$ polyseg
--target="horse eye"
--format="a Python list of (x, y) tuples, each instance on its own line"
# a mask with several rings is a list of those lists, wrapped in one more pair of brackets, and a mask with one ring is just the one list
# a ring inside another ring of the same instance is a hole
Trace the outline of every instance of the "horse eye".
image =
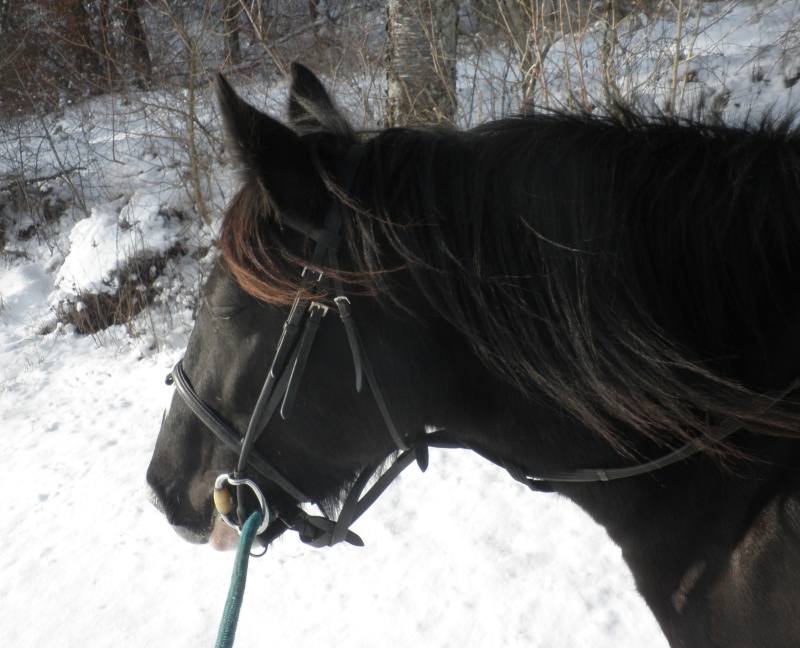
[(206, 302), (212, 316), (212, 319), (219, 320), (224, 320), (229, 319), (242, 312), (248, 307), (244, 304), (221, 304), (217, 305)]

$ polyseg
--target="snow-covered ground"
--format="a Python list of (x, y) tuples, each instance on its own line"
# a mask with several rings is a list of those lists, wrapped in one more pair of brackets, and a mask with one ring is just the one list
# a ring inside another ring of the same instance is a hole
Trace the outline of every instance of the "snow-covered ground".
[[(11, 228), (0, 264), (0, 470), (7, 493), (0, 562), (0, 645), (13, 647), (212, 646), (229, 581), (233, 556), (182, 542), (147, 500), (144, 476), (162, 416), (173, 393), (163, 379), (182, 353), (191, 328), (193, 304), (213, 254), (206, 249), (215, 229), (175, 215), (191, 212), (180, 153), (152, 132), (152, 124), (130, 108), (123, 128), (115, 98), (103, 98), (48, 121), (49, 139), (41, 138), (42, 122), (21, 125), (18, 156), (27, 161), (29, 176), (46, 177), (59, 169), (86, 166), (70, 176), (82, 189), (86, 208), (71, 206), (57, 220), (21, 239), (16, 236), (29, 225), (24, 216)], [(578, 508), (557, 496), (531, 493), (497, 468), (464, 451), (432, 451), (430, 470), (424, 475), (409, 470), (355, 527), (368, 546), (310, 550), (289, 533), (251, 566), (237, 646), (514, 646), (611, 648), (667, 645), (613, 543)], [(760, 5), (755, 19), (751, 5), (705, 4), (703, 19), (721, 41), (696, 40), (690, 61), (711, 60), (698, 74), (709, 83), (718, 74), (741, 106), (755, 98), (756, 109), (797, 110), (796, 90), (786, 82), (798, 73), (798, 50), (785, 35), (797, 31), (800, 1), (788, 0)], [(187, 253), (167, 261), (158, 280), (159, 302), (129, 324), (82, 336), (55, 321), (54, 309), (67, 303), (78, 310), (83, 291), (113, 292), (119, 280), (115, 273), (131, 256), (163, 254), (179, 241)], [(219, 166), (210, 190), (213, 204), (221, 207), (235, 182), (229, 168)], [(774, 47), (778, 23), (786, 47)], [(93, 152), (89, 165), (82, 145)]]

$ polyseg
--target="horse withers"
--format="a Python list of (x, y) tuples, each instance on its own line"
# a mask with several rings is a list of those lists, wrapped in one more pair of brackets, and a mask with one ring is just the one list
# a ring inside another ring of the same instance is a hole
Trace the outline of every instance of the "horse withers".
[[(290, 128), (251, 107), (220, 76), (218, 94), (229, 145), (243, 172), (243, 183), (223, 217), (221, 258), (211, 274), (184, 359), (171, 375), (179, 388), (160, 431), (147, 477), (156, 502), (182, 537), (194, 542), (218, 541), (255, 500), (249, 488), (228, 489), (236, 512), (215, 512), (211, 496), (220, 474), (245, 475), (263, 496), (269, 520), (258, 540), (264, 546), (290, 528), (314, 546), (361, 541), (349, 527), (399, 471), (414, 460), (424, 467), (428, 446), (469, 447), (537, 490), (556, 490), (585, 509), (620, 547), (640, 590), (672, 646), (776, 647), (800, 645), (800, 474), (798, 377), (800, 373), (800, 135), (786, 122), (734, 128), (633, 115), (544, 114), (505, 119), (470, 130), (390, 129), (369, 136), (355, 133), (312, 72), (295, 64), (289, 104)], [(389, 457), (397, 458), (373, 491), (361, 492)], [(309, 517), (299, 505), (314, 502), (325, 515)]]

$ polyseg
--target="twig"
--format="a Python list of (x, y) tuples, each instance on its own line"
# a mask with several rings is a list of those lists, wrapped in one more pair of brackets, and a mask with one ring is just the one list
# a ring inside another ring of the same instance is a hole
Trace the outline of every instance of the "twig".
[(48, 181), (63, 177), (71, 173), (78, 171), (86, 171), (87, 168), (81, 166), (63, 170), (53, 174), (45, 176), (39, 176), (32, 178), (24, 178), (20, 177), (15, 181), (4, 185), (0, 185), (0, 191), (8, 191), (13, 189), (21, 184), (31, 184)]

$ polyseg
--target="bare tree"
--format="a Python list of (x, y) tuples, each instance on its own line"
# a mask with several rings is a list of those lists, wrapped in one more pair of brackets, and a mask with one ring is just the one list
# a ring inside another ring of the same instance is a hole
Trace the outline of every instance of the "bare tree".
[(386, 71), (387, 81), (386, 111), (388, 125), (393, 126), (416, 122), (453, 123), (456, 111), (456, 97), (455, 93), (458, 4), (457, 0), (388, 0)]
[(124, 37), (130, 49), (134, 72), (141, 87), (145, 86), (146, 82), (152, 75), (152, 63), (146, 34), (141, 16), (140, 0), (122, 0), (120, 8), (123, 20), (121, 22)]
[(82, 45), (86, 55), (94, 58), (98, 76), (102, 77), (103, 83), (99, 85), (99, 91), (105, 91), (117, 87), (120, 81), (132, 82), (143, 90), (152, 76), (153, 68), (146, 30), (141, 15), (141, 0), (77, 0), (76, 14), (80, 17), (79, 22), (83, 31)]
[(242, 61), (241, 48), (239, 34), (238, 18), (241, 11), (240, 0), (224, 0), (223, 21), (223, 26), (225, 34), (226, 46), (226, 57), (229, 61), (231, 65), (239, 65)]

